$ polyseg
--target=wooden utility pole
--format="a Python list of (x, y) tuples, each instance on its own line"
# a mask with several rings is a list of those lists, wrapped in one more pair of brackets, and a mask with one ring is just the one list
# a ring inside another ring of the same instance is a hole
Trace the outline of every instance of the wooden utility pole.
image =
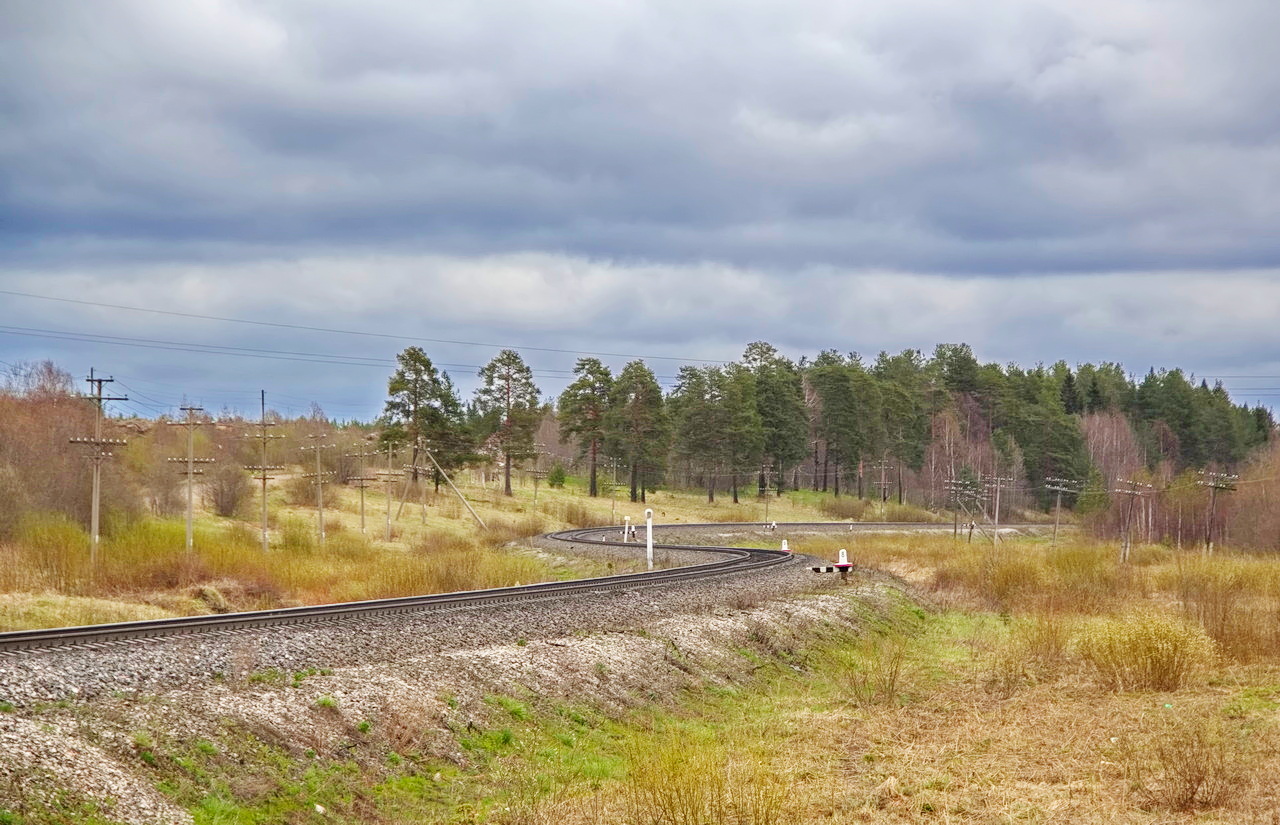
[(271, 439), (284, 439), (283, 435), (267, 434), (268, 427), (275, 426), (277, 422), (267, 421), (265, 413), (265, 390), (260, 390), (261, 419), (252, 426), (258, 427), (258, 433), (246, 436), (260, 441), (260, 463), (256, 465), (249, 465), (245, 468), (258, 473), (254, 478), (261, 482), (261, 533), (262, 549), (265, 554), (269, 549), (268, 498), (268, 481), (274, 478), (267, 473), (282, 470), (284, 466), (268, 464), (268, 445)]
[(186, 551), (191, 552), (194, 547), (193, 534), (194, 486), (195, 475), (203, 474), (203, 469), (197, 469), (195, 464), (209, 464), (215, 461), (211, 458), (195, 459), (194, 454), (194, 436), (196, 428), (205, 422), (195, 414), (204, 412), (203, 408), (195, 406), (181, 406), (179, 409), (186, 414), (186, 420), (179, 422), (167, 422), (172, 426), (181, 426), (187, 428), (187, 454), (185, 458), (168, 458), (169, 462), (186, 464), (185, 468), (181, 472), (186, 476), (187, 490), (186, 523)]
[[(324, 449), (336, 448), (335, 444), (315, 443), (317, 444), (302, 446), (301, 450), (313, 450), (316, 458), (316, 471), (312, 473), (304, 473), (303, 477), (312, 478), (317, 490), (318, 532), (320, 545), (323, 547), (325, 540), (324, 505), (324, 485), (325, 479), (330, 473), (322, 471), (321, 454)], [(312, 435), (308, 438), (323, 438), (323, 435)]]
[(393, 489), (394, 481), (404, 475), (402, 471), (392, 471), (393, 447), (388, 443), (387, 450), (387, 467), (385, 471), (379, 471), (378, 475), (382, 476), (385, 486), (386, 500), (385, 539), (389, 543), (392, 539), (391, 509), (393, 498)]
[[(982, 497), (981, 484), (978, 480), (952, 477), (945, 480), (944, 483), (953, 506), (953, 538), (958, 539), (959, 524), (958, 515), (960, 511), (964, 511), (970, 524), (974, 521), (972, 513), (968, 507), (972, 504), (976, 504)], [(973, 529), (971, 526), (967, 532), (970, 544), (972, 540)]]
[(1129, 500), (1123, 522), (1123, 531), (1121, 555), (1120, 560), (1122, 564), (1129, 564), (1132, 544), (1131, 539), (1131, 523), (1135, 499), (1147, 494), (1153, 489), (1151, 484), (1129, 479), (1118, 483), (1123, 485), (1114, 489), (1112, 493), (1128, 496)]
[(880, 477), (878, 481), (874, 481), (871, 483), (879, 489), (882, 503), (887, 503), (888, 497), (888, 490), (891, 485), (886, 476), (889, 465), (886, 460), (883, 460), (871, 465), (871, 469), (880, 471)]
[(95, 416), (94, 433), (92, 437), (70, 438), (70, 443), (85, 444), (91, 447), (88, 457), (91, 463), (92, 471), (91, 523), (90, 530), (90, 577), (96, 573), (100, 537), (100, 505), (101, 471), (102, 462), (114, 455), (107, 449), (112, 446), (121, 446), (127, 443), (124, 439), (106, 439), (102, 435), (103, 404), (108, 401), (123, 401), (128, 400), (127, 396), (103, 396), (103, 384), (114, 382), (114, 378), (97, 378), (92, 367), (86, 381), (93, 387), (94, 393), (87, 397), (95, 403)]
[(1002, 477), (997, 475), (993, 475), (987, 479), (989, 489), (994, 489), (993, 522), (993, 546), (999, 544), (999, 526), (1002, 488), (1013, 483), (1012, 477)]
[(1082, 482), (1060, 478), (1045, 478), (1045, 489), (1056, 492), (1055, 519), (1051, 546), (1056, 546), (1056, 543), (1059, 527), (1063, 493), (1079, 493), (1083, 486)]
[(357, 482), (357, 486), (360, 491), (360, 522), (362, 534), (366, 532), (365, 505), (365, 491), (369, 482), (378, 480), (375, 476), (366, 476), (365, 471), (365, 459), (377, 453), (367, 453), (363, 442), (359, 448), (359, 452), (346, 454), (347, 457), (353, 457), (358, 459), (358, 474), (347, 480)]
[(1230, 492), (1236, 490), (1236, 484), (1239, 479), (1239, 475), (1216, 472), (1209, 472), (1201, 471), (1202, 478), (1196, 484), (1210, 488), (1210, 500), (1205, 529), (1204, 553), (1209, 556), (1214, 552), (1213, 533), (1213, 525), (1216, 518), (1216, 505), (1219, 492)]

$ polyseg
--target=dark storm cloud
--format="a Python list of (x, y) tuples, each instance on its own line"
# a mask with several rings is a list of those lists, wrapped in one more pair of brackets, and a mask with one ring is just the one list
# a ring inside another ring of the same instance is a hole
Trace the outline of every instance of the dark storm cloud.
[(247, 3), (243, 2), (22, 4), (8, 10), (0, 98), (8, 123), (1, 147), (2, 229), (19, 259), (39, 240), (97, 237), (188, 243), (263, 244), (304, 251), (321, 245), (487, 252), (537, 249), (670, 262), (713, 258), (747, 266), (864, 265), (961, 272), (1096, 271), (1184, 266), (1274, 264), (1280, 152), (1275, 149), (1277, 70), (1266, 35), (1280, 19), (1272, 3), (1018, 2), (742, 3)]

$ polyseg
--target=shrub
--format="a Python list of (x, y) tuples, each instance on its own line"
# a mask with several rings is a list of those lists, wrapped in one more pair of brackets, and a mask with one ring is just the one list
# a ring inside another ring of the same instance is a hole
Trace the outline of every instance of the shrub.
[(30, 507), (29, 497), (20, 475), (14, 468), (6, 464), (0, 464), (0, 501), (6, 502), (0, 509), (0, 542), (16, 536), (22, 516)]
[(206, 501), (216, 514), (223, 517), (235, 516), (247, 499), (250, 489), (249, 475), (237, 465), (224, 462), (206, 476), (205, 493)]
[(1000, 554), (993, 558), (988, 558), (984, 564), (986, 596), (1003, 608), (1009, 607), (1012, 600), (1022, 594), (1036, 591), (1043, 587), (1047, 577), (1044, 568), (1034, 560), (1025, 557)]
[(887, 522), (907, 522), (926, 523), (939, 522), (940, 518), (936, 514), (912, 505), (889, 503), (883, 507), (883, 520)]
[(1214, 716), (1184, 718), (1170, 714), (1134, 734), (1122, 738), (1119, 744), (1119, 760), (1131, 785), (1143, 798), (1145, 805), (1179, 812), (1220, 806), (1227, 801), (1229, 794), (1248, 786), (1261, 763), (1258, 740), (1243, 726)]
[(837, 519), (844, 519), (861, 520), (870, 505), (869, 501), (862, 499), (850, 497), (843, 498), (823, 498), (819, 503), (819, 507), (823, 513)]
[(564, 521), (578, 527), (586, 527), (607, 526), (612, 523), (607, 514), (597, 513), (586, 505), (575, 501), (569, 501), (564, 504), (562, 515)]
[[(283, 486), (288, 505), (300, 507), (315, 507), (317, 503), (317, 495), (316, 486), (312, 479), (301, 475), (296, 475), (285, 480)], [(335, 483), (326, 483), (323, 488), (324, 492), (324, 507), (333, 508), (337, 506), (339, 498)]]
[(547, 475), (547, 482), (550, 487), (556, 489), (560, 489), (564, 487), (567, 479), (567, 473), (562, 463), (556, 462)]
[(1176, 690), (1210, 664), (1215, 652), (1214, 642), (1200, 627), (1176, 617), (1149, 612), (1126, 617), (1096, 619), (1086, 624), (1076, 642), (1078, 654), (1094, 668), (1105, 683), (1114, 690)]
[(857, 658), (851, 664), (845, 684), (846, 692), (859, 705), (883, 704), (893, 706), (898, 704), (907, 656), (907, 641), (898, 635), (865, 640), (856, 647)]

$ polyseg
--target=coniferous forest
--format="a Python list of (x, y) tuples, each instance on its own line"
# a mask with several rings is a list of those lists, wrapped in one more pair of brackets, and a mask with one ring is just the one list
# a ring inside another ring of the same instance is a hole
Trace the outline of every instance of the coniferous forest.
[[(1275, 548), (1280, 526), (1261, 503), (1270, 494), (1275, 422), (1269, 408), (1236, 405), (1224, 389), (1173, 368), (1134, 374), (1118, 363), (1033, 365), (981, 363), (966, 344), (941, 344), (929, 356), (915, 349), (868, 358), (831, 349), (792, 361), (766, 342), (754, 342), (737, 362), (684, 367), (665, 377), (637, 359), (615, 372), (595, 357), (578, 360), (572, 383), (554, 400), (542, 395), (521, 355), (505, 349), (481, 370), (475, 395), (463, 399), (450, 378), (417, 346), (402, 351), (387, 382), (384, 415), (377, 421), (334, 424), (317, 407), (309, 417), (291, 420), (267, 413), (286, 440), (277, 449), (293, 463), (304, 438), (342, 429), (375, 448), (397, 447), (417, 475), (440, 483), (441, 472), (485, 466), (510, 488), (511, 472), (548, 453), (552, 441), (570, 470), (584, 477), (588, 494), (600, 495), (606, 477), (638, 501), (662, 486), (702, 489), (711, 501), (811, 489), (838, 499), (885, 499), (936, 511), (961, 510), (972, 518), (992, 518), (999, 485), (1001, 518), (1049, 511), (1060, 500), (1103, 536), (1133, 529), (1149, 541), (1192, 542), (1212, 531), (1240, 545)], [(9, 502), (0, 533), (28, 510), (55, 511), (82, 520), (88, 505), (82, 458), (67, 443), (91, 429), (95, 407), (79, 395), (70, 374), (49, 363), (12, 369), (0, 399), (0, 487)], [(132, 437), (105, 471), (104, 509), (121, 519), (148, 511), (171, 515), (179, 506), (178, 480), (165, 460), (181, 451), (179, 427), (155, 427), (147, 419), (111, 417), (107, 428)], [(201, 437), (231, 461), (220, 464), (204, 482), (230, 508), (249, 488), (245, 467), (259, 462), (246, 420), (225, 411)], [(357, 474), (356, 462), (342, 450), (323, 459), (340, 482)], [(1213, 492), (1204, 479), (1227, 478), (1240, 475)], [(1221, 507), (1209, 498), (1223, 492)]]

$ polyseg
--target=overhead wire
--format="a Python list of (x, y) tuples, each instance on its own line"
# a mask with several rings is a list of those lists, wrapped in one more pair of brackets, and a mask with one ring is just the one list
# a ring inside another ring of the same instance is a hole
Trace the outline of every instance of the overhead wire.
[(0, 289), (0, 294), (57, 302), (144, 313), (239, 324), (346, 335), (431, 343), (568, 354), (653, 360), (686, 361), (709, 363), (723, 363), (724, 359), (710, 359), (675, 356), (647, 355), (507, 344), (426, 337), (275, 322), (131, 306)]

